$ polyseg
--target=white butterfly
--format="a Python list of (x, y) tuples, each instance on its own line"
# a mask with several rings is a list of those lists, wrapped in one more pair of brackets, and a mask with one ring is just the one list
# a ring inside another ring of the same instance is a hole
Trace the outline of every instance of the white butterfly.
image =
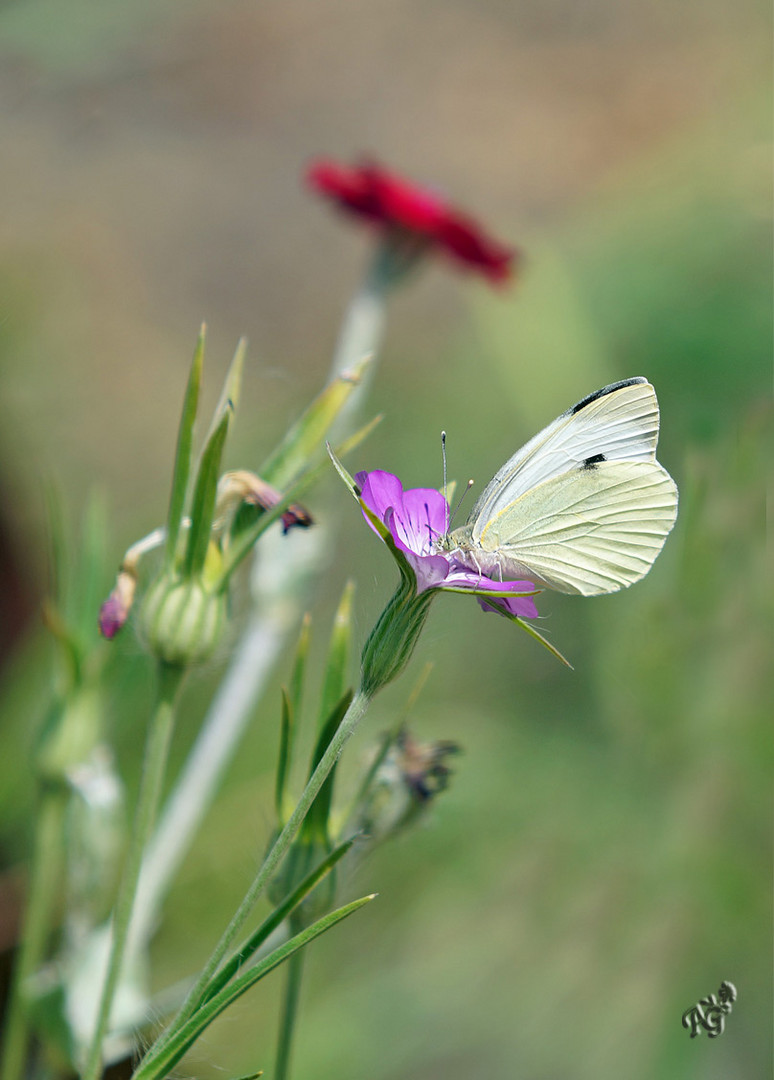
[(584, 398), (528, 442), (498, 471), (477, 501), (466, 524), (443, 539), (442, 545), (460, 564), (499, 580), (526, 578), (560, 592), (590, 595), (612, 592), (637, 581), (649, 571), (676, 519), (678, 496), (676, 484), (655, 458), (660, 416), (655, 391), (645, 378), (636, 377), (608, 385)]

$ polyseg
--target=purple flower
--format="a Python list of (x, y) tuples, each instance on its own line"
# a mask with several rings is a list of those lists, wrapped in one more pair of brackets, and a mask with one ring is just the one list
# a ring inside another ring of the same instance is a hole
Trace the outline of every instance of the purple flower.
[[(534, 600), (522, 594), (536, 592), (536, 586), (528, 581), (497, 581), (457, 564), (450, 554), (440, 549), (440, 542), (447, 533), (449, 525), (449, 507), (444, 497), (435, 489), (404, 489), (399, 478), (385, 471), (378, 470), (370, 472), (360, 472), (355, 477), (363, 504), (387, 529), (395, 546), (405, 559), (415, 576), (417, 595), (434, 588), (469, 593), (487, 598), (478, 601), (485, 610), (501, 609), (512, 616), (534, 618), (538, 615)], [(366, 517), (371, 528), (379, 534), (373, 522)], [(502, 593), (514, 594), (503, 598)]]

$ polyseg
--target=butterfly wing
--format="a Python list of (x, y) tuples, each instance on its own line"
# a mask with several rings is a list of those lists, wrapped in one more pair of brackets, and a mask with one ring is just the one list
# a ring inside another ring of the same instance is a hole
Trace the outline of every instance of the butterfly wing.
[(637, 377), (608, 385), (583, 399), (560, 416), (519, 450), (498, 472), (482, 493), (468, 520), (474, 539), (478, 539), (490, 520), (531, 489), (548, 480), (585, 465), (607, 461), (654, 461), (659, 428), (659, 409), (654, 389), (645, 378)]
[(649, 571), (676, 519), (678, 491), (670, 475), (655, 461), (607, 461), (550, 477), (515, 500), (489, 519), (472, 545), (495, 554), (504, 579), (529, 576), (560, 592), (592, 595), (611, 592), (635, 582)]

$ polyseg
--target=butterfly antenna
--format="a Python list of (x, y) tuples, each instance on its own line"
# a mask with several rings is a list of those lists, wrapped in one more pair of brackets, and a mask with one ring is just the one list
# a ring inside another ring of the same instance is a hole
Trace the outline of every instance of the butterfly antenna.
[(443, 492), (444, 498), (446, 498), (447, 492), (447, 469), (446, 446), (446, 432), (442, 430), (441, 435), (442, 456), (443, 470)]
[(452, 522), (456, 516), (465, 497), (470, 489), (474, 484), (474, 479), (469, 479), (464, 490), (459, 498), (451, 515), (449, 523), (449, 529), (451, 526)]
[[(443, 498), (447, 505), (447, 515), (448, 513), (447, 482), (447, 468), (446, 445), (446, 434), (445, 430), (442, 430), (441, 435), (442, 458), (443, 480)], [(449, 527), (450, 522), (447, 522), (447, 532)]]

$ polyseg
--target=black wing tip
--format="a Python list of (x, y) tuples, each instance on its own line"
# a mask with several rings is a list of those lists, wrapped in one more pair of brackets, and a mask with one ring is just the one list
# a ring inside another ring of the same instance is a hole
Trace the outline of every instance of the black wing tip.
[(580, 468), (587, 469), (594, 469), (599, 464), (607, 460), (604, 453), (598, 453), (585, 458)]
[(608, 385), (588, 395), (569, 409), (566, 415), (574, 415), (596, 400), (621, 389), (630, 386), (640, 384), (645, 384), (649, 381), (644, 377), (634, 377), (627, 379), (618, 381)]

